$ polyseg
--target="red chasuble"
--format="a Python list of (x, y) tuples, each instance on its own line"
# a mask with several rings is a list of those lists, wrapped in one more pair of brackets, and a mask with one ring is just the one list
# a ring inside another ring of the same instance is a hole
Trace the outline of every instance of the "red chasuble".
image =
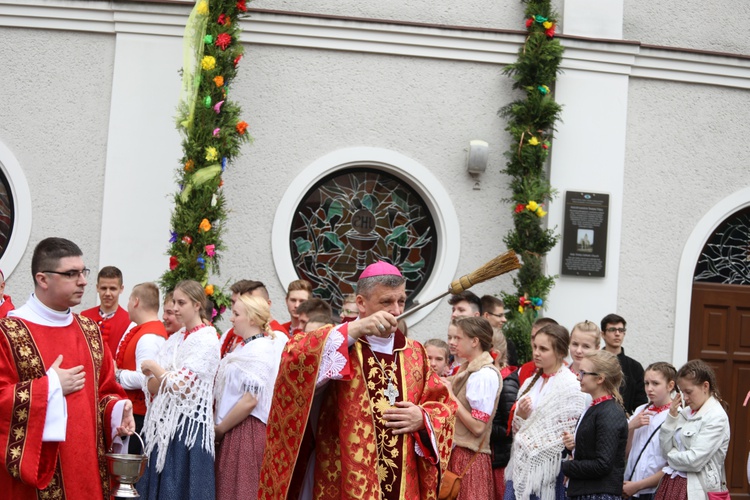
[[(118, 368), (132, 371), (141, 370), (136, 365), (136, 351), (138, 342), (143, 335), (150, 334), (161, 336), (166, 340), (168, 336), (162, 321), (157, 320), (144, 323), (140, 325), (133, 327), (123, 339), (119, 346), (116, 357)], [(145, 416), (147, 410), (144, 393), (142, 389), (129, 390), (124, 391), (133, 404), (133, 414)]]
[[(23, 500), (41, 498), (79, 500), (108, 497), (109, 485), (103, 454), (110, 443), (112, 409), (117, 401), (126, 396), (115, 380), (113, 361), (104, 351), (100, 333), (95, 323), (75, 314), (73, 323), (66, 327), (51, 327), (38, 325), (15, 318), (0, 319), (0, 455), (0, 490), (4, 498)], [(46, 372), (60, 353), (64, 357), (62, 366), (68, 368), (83, 364), (87, 382), (82, 390), (66, 396), (68, 418), (65, 442), (42, 442), (43, 431), (47, 408), (48, 382)]]
[[(352, 372), (349, 378), (330, 382), (324, 395), (315, 444), (316, 453), (314, 498), (342, 498), (433, 499), (437, 497), (439, 477), (446, 469), (452, 445), (456, 406), (439, 380), (429, 369), (425, 352), (421, 345), (397, 332), (392, 356), (377, 353), (378, 363), (368, 346), (359, 341), (350, 348), (347, 368)], [(325, 327), (306, 335), (297, 335), (287, 345), (276, 384), (273, 404), (267, 427), (267, 440), (260, 482), (259, 499), (297, 499), (309, 455), (307, 426), (323, 348), (332, 327)], [(432, 455), (428, 432), (413, 433), (405, 436), (394, 436), (379, 416), (390, 406), (383, 392), (387, 384), (388, 375), (394, 376), (399, 392), (398, 401), (411, 401), (422, 408), (431, 422), (438, 448), (439, 463)], [(419, 446), (426, 458), (416, 455), (415, 445)]]
[(15, 307), (13, 304), (9, 295), (3, 295), (4, 302), (0, 307), (0, 318), (5, 318), (9, 312), (15, 309)]
[(127, 311), (118, 305), (118, 307), (113, 317), (103, 320), (100, 314), (99, 306), (82, 311), (81, 315), (89, 318), (95, 321), (99, 327), (103, 339), (106, 345), (108, 345), (113, 359), (116, 352), (120, 341), (131, 322)]

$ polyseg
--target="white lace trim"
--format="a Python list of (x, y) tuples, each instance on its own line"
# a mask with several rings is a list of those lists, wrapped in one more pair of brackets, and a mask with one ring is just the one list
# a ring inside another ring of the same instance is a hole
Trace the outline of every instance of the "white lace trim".
[(339, 352), (339, 348), (343, 345), (345, 339), (337, 329), (333, 329), (328, 336), (322, 354), (320, 368), (318, 374), (318, 384), (326, 380), (337, 380), (342, 378), (341, 372), (345, 367), (347, 362), (346, 357)]

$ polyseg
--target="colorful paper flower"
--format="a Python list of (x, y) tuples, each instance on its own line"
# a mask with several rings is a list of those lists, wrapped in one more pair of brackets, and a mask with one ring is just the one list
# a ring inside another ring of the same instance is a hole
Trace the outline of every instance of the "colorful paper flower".
[(201, 222), (199, 226), (199, 229), (205, 232), (208, 232), (211, 228), (212, 226), (208, 219), (204, 218)]
[(226, 33), (222, 33), (218, 35), (216, 40), (215, 45), (225, 51), (227, 47), (231, 44), (232, 40), (232, 36)]
[(218, 16), (217, 20), (217, 24), (224, 25), (229, 25), (230, 21), (229, 17), (225, 14), (223, 13)]
[(212, 321), (218, 314), (218, 313), (215, 307), (214, 309), (213, 307), (212, 312)]
[(534, 19), (532, 18), (530, 18), (526, 20), (525, 24), (527, 29), (531, 27), (534, 21)]
[(215, 104), (213, 108), (216, 114), (218, 114), (221, 112), (221, 108), (225, 101), (223, 100)]
[(551, 38), (555, 36), (555, 31), (556, 27), (554, 24), (553, 26), (545, 31), (545, 34), (549, 37)]
[(220, 128), (215, 128), (212, 133), (214, 137), (218, 136), (220, 132)]
[(515, 209), (515, 213), (517, 213), (517, 214), (522, 212), (526, 209), (526, 205), (522, 203), (520, 203), (516, 205)]
[(190, 172), (193, 170), (194, 166), (194, 161), (191, 159), (190, 159), (185, 163), (184, 168), (184, 169), (186, 172)]
[(553, 25), (554, 24), (548, 21), (546, 21), (542, 23), (542, 26), (546, 29), (550, 29)]
[(215, 255), (215, 244), (205, 245), (205, 249), (207, 256), (212, 257), (216, 256)]
[(211, 107), (212, 101), (212, 99), (210, 95), (206, 95), (203, 101), (205, 107), (207, 108)]
[(547, 149), (549, 149), (550, 145), (549, 141), (544, 141), (542, 144), (542, 148), (546, 150)]
[(178, 235), (175, 231), (170, 231), (170, 237), (169, 242), (172, 243), (176, 242)]
[(527, 209), (533, 212), (534, 211), (536, 211), (539, 206), (537, 202), (532, 200), (530, 200), (526, 206)]
[(531, 301), (535, 307), (541, 307), (543, 303), (543, 300), (540, 298), (536, 297), (532, 297)]
[(239, 0), (236, 2), (236, 6), (238, 10), (238, 11), (245, 12), (247, 11), (246, 0)]
[(222, 305), (219, 310), (219, 313), (222, 314), (226, 311), (226, 306)]
[(536, 215), (541, 218), (545, 216), (547, 213), (547, 212), (543, 210), (541, 206), (535, 210)]
[(204, 16), (209, 14), (209, 6), (207, 1), (206, 0), (202, 0), (197, 6), (197, 14)]
[(225, 157), (223, 157), (221, 161), (221, 164), (222, 172), (225, 171), (227, 163), (227, 158)]
[(214, 291), (214, 286), (210, 284), (204, 287), (205, 294), (208, 296), (209, 296), (213, 295)]
[(208, 71), (213, 70), (216, 66), (216, 59), (212, 56), (204, 56), (201, 61), (201, 65), (203, 69), (204, 70)]
[(178, 267), (179, 263), (179, 261), (177, 257), (175, 256), (170, 256), (169, 262), (169, 266), (170, 270), (174, 270)]
[(532, 146), (536, 146), (539, 145), (540, 141), (535, 137), (531, 136), (533, 137), (530, 140), (529, 138), (528, 144)]
[(205, 159), (208, 161), (214, 161), (218, 159), (218, 153), (216, 148), (214, 147), (207, 147), (206, 150)]
[(235, 68), (237, 67), (242, 58), (242, 55), (240, 54), (234, 59), (233, 64)]
[(518, 310), (519, 313), (523, 313), (524, 311), (524, 307), (519, 305)]
[(540, 15), (536, 15), (534, 18), (537, 23), (541, 24), (549, 20), (545, 17)]
[(182, 242), (187, 245), (190, 245), (192, 242), (193, 241), (191, 236), (187, 235), (186, 235), (182, 238)]
[(213, 80), (214, 84), (215, 82), (216, 87), (220, 88), (223, 87), (224, 83), (224, 77), (220, 75), (217, 75)]
[(213, 42), (213, 36), (209, 34), (208, 34), (204, 36), (203, 40), (205, 44), (212, 44)]
[(205, 269), (205, 259), (201, 256), (199, 256), (196, 260), (196, 261), (201, 269)]
[(248, 127), (247, 123), (243, 121), (239, 121), (236, 125), (236, 129), (237, 131), (240, 135), (244, 135)]
[(544, 95), (548, 94), (550, 91), (549, 87), (546, 85), (542, 85), (540, 86), (537, 87), (538, 91)]

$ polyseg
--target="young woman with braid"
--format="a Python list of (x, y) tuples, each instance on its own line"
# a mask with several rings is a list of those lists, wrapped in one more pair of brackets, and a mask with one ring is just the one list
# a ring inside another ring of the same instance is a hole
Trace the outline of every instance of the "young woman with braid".
[[(664, 470), (665, 474), (655, 494), (655, 500), (704, 500), (710, 492), (727, 492), (724, 464), (730, 439), (730, 429), (728, 417), (723, 407), (713, 369), (701, 360), (691, 360), (677, 372), (677, 384), (680, 391), (673, 400), (668, 414), (659, 434), (660, 446), (668, 464)], [(683, 400), (686, 407), (681, 408)]]
[(508, 365), (508, 344), (501, 328), (494, 328), (493, 345), (496, 366), (500, 372), (503, 382), (495, 415), (493, 419), (491, 439), (492, 449), (492, 463), (495, 500), (503, 500), (505, 492), (505, 482), (504, 475), (505, 469), (510, 459), (513, 437), (512, 431), (508, 427), (510, 412), (517, 398), (519, 387), (517, 371), (518, 367)]
[(584, 408), (584, 396), (575, 375), (563, 364), (568, 351), (569, 333), (562, 325), (550, 324), (539, 329), (532, 337), (533, 360), (536, 367), (536, 373), (522, 384), (511, 419), (514, 436), (510, 460), (505, 470), (506, 485), (505, 500), (525, 500), (529, 499), (552, 500), (564, 500), (563, 476), (560, 472), (563, 449), (563, 433), (572, 432)]
[(495, 366), (491, 354), (493, 335), (492, 327), (486, 319), (479, 317), (458, 317), (451, 322), (457, 327), (449, 334), (448, 343), (455, 351), (457, 357), (464, 360), (456, 375), (441, 380), (448, 390), (450, 396), (457, 404), (454, 444), (449, 464), (449, 470), (463, 476), (458, 500), (463, 500), (492, 498), (492, 475), (490, 437), (492, 427), (491, 422), (496, 409), (502, 382), (500, 372)]
[(580, 418), (574, 434), (565, 433), (564, 440), (565, 446), (572, 456), (572, 460), (562, 461), (562, 471), (569, 479), (567, 490), (567, 497), (572, 500), (620, 500), (622, 496), (626, 446), (628, 437), (628, 422), (619, 389), (623, 375), (617, 356), (604, 350), (587, 353), (579, 364), (578, 378), (580, 382), (581, 391), (590, 395), (592, 400)]

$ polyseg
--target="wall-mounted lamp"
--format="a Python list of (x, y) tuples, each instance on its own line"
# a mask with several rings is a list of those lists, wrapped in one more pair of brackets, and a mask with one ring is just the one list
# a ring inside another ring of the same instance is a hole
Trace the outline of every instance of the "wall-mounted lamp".
[[(481, 140), (471, 140), (467, 154), (466, 167), (468, 172), (475, 178), (486, 171), (488, 160), (488, 143)], [(480, 189), (479, 182), (477, 179), (474, 188), (476, 190)]]

